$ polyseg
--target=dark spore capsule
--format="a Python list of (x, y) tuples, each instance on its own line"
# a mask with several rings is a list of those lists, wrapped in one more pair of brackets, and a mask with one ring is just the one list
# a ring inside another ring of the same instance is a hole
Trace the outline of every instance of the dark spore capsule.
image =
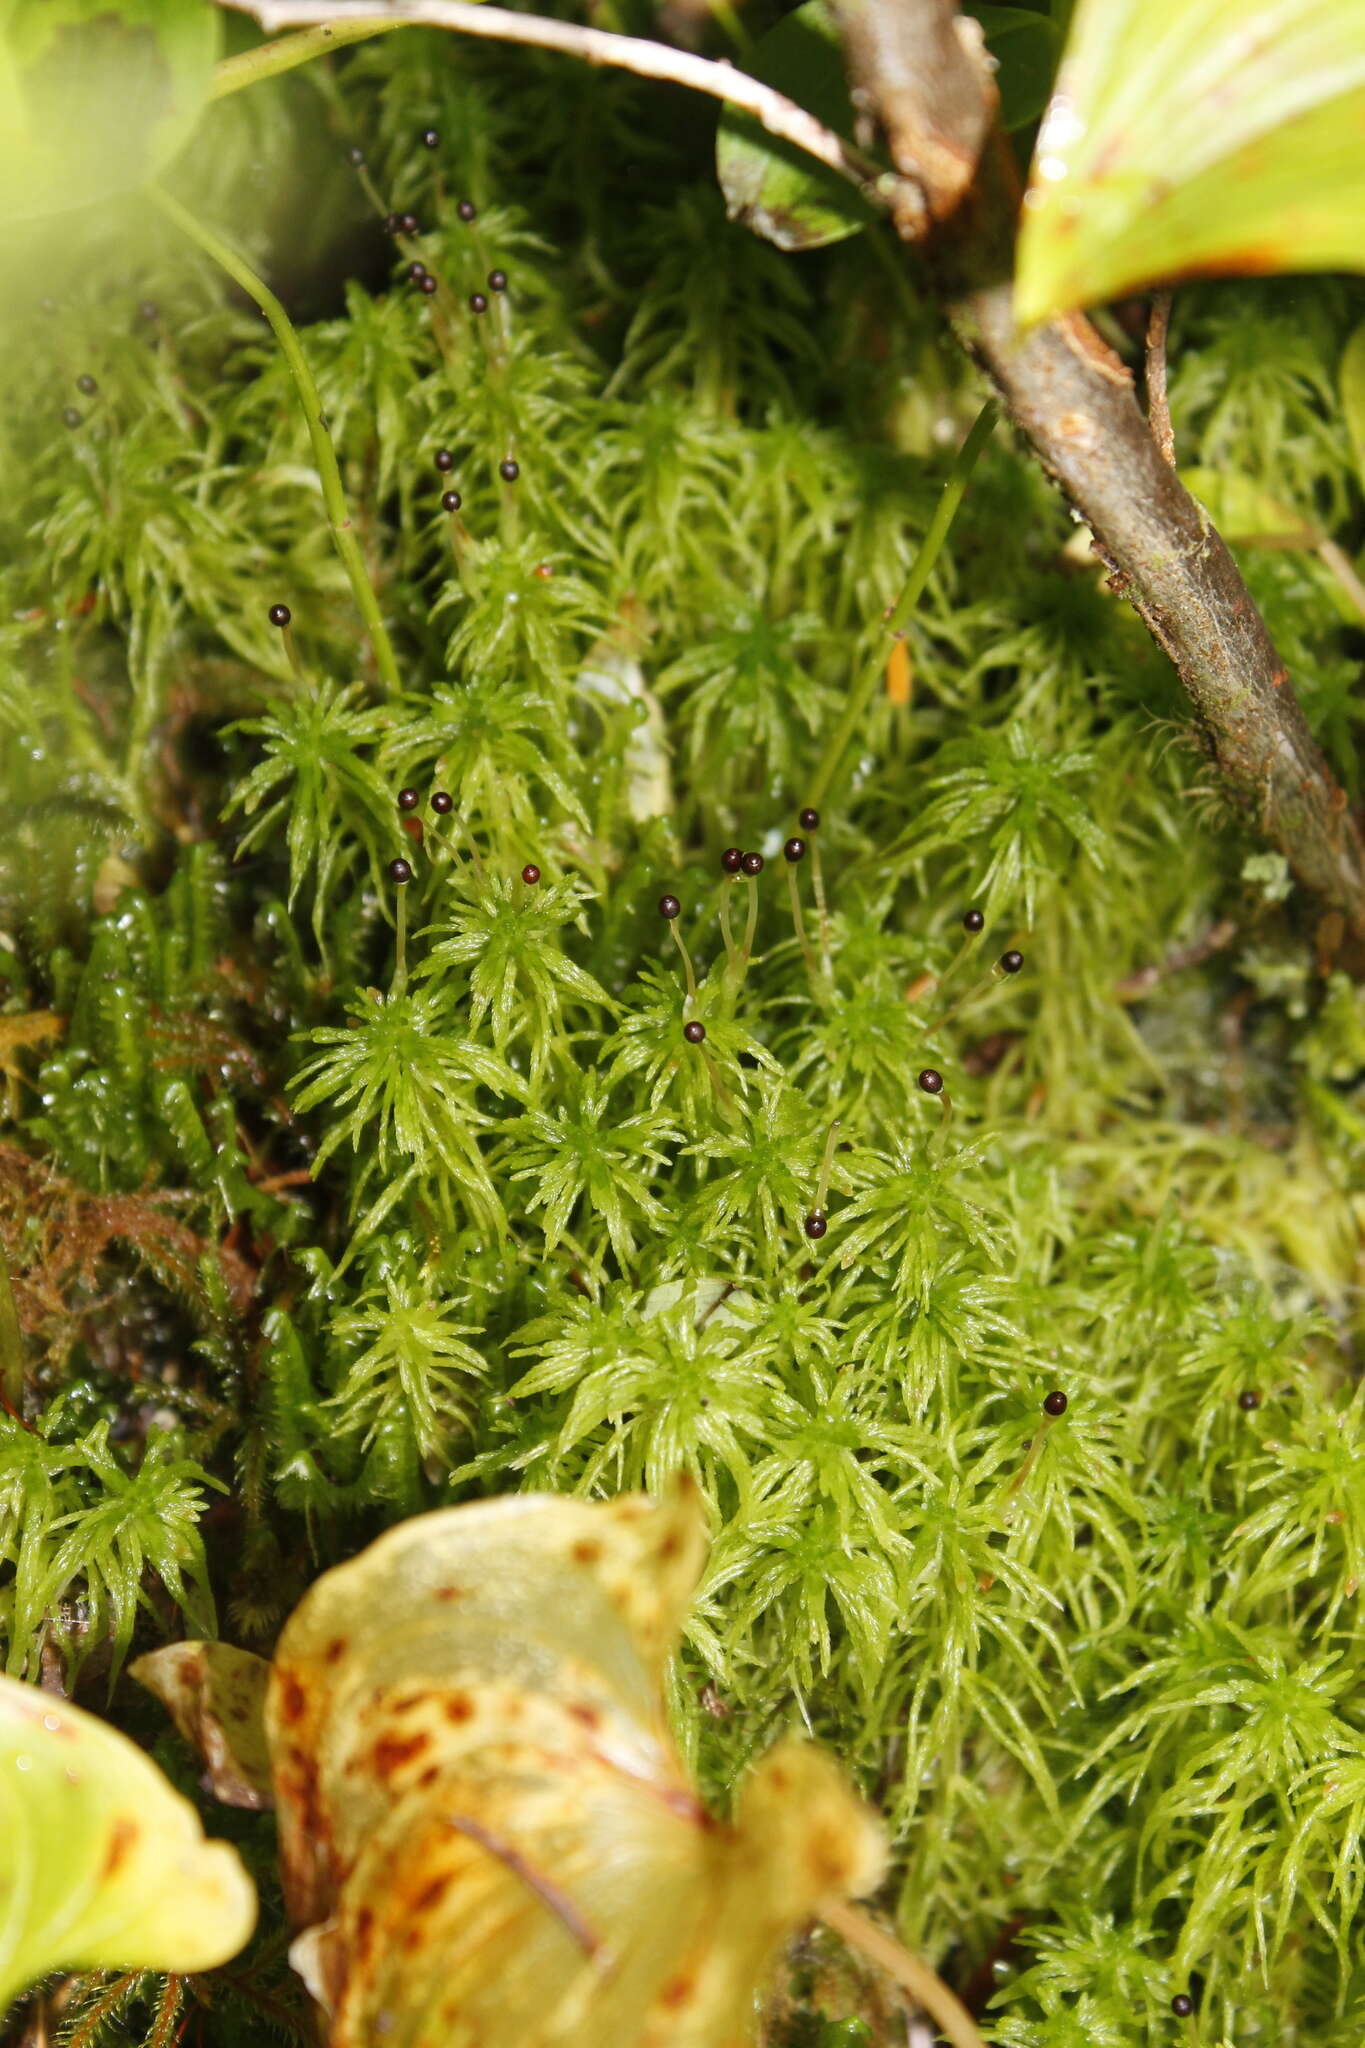
[(505, 292), (508, 284), (507, 274), (500, 269), (494, 269), (488, 273), (487, 282), (491, 290), (497, 293)]
[(76, 377), (76, 388), (84, 395), (88, 397), (95, 395), (98, 389), (97, 380), (87, 372)]
[(803, 1228), (806, 1236), (813, 1241), (818, 1241), (826, 1235), (828, 1228), (828, 1221), (821, 1211), (813, 1211), (804, 1218)]
[(724, 872), (729, 875), (734, 875), (740, 872), (744, 857), (742, 849), (735, 847), (729, 847), (721, 854), (721, 865)]
[(439, 448), (435, 453), (433, 458), (436, 469), (442, 474), (448, 474), (452, 472), (455, 466), (455, 457), (453, 452), (446, 448)]
[(434, 150), (439, 146), (440, 140), (439, 130), (429, 127), (421, 131), (420, 138), (421, 145), (430, 150)]
[(788, 838), (784, 845), (784, 856), (789, 863), (795, 864), (804, 859), (807, 849), (805, 841), (799, 837)]
[(703, 1043), (706, 1037), (705, 1025), (699, 1020), (691, 1020), (683, 1027), (683, 1034), (688, 1043), (695, 1045)]
[(424, 295), (433, 296), (439, 288), (437, 278), (427, 273), (418, 282), (418, 288)]
[(944, 1087), (943, 1075), (937, 1069), (927, 1068), (919, 1072), (916, 1083), (922, 1092), (934, 1096), (941, 1094)]
[(681, 909), (681, 902), (675, 895), (665, 893), (658, 901), (658, 912), (666, 920), (674, 920), (679, 916)]
[(1020, 972), (1024, 963), (1024, 957), (1021, 951), (1010, 949), (1000, 956), (999, 965), (1003, 972), (1010, 975)]
[(409, 211), (399, 216), (399, 225), (402, 233), (409, 237), (420, 236), (421, 230), (420, 221), (416, 215)]
[(1248, 1388), (1241, 1391), (1238, 1396), (1238, 1407), (1245, 1412), (1253, 1412), (1261, 1406), (1261, 1395), (1256, 1389)]
[(441, 503), (443, 510), (451, 514), (461, 511), (463, 501), (460, 492), (452, 489), (442, 494)]
[(353, 168), (363, 167), (367, 161), (362, 147), (353, 144), (346, 151), (347, 160)]
[(520, 466), (513, 458), (506, 458), (499, 463), (499, 473), (503, 480), (509, 483), (515, 482), (520, 476)]
[(1184, 2019), (1190, 2017), (1194, 2010), (1193, 2000), (1187, 1993), (1175, 1994), (1171, 2001), (1171, 2011), (1178, 2018)]
[(482, 315), (487, 311), (489, 302), (485, 293), (476, 291), (469, 296), (468, 305), (471, 312), (477, 315)]
[(69, 406), (62, 409), (62, 423), (69, 429), (73, 430), (83, 424), (83, 415), (77, 408)]
[(535, 863), (527, 863), (521, 871), (522, 882), (530, 886), (538, 884), (541, 878), (541, 871)]
[(742, 871), (749, 877), (755, 877), (762, 872), (765, 864), (763, 856), (755, 851), (743, 853), (741, 864)]
[(411, 282), (420, 287), (424, 279), (430, 276), (427, 267), (420, 259), (415, 259), (409, 264), (407, 274)]
[(1044, 1412), (1050, 1417), (1055, 1418), (1059, 1417), (1066, 1412), (1069, 1404), (1067, 1395), (1059, 1389), (1050, 1391), (1045, 1397), (1042, 1404)]
[(798, 821), (804, 831), (813, 832), (820, 826), (820, 814), (818, 810), (812, 807), (805, 807), (800, 812)]
[(419, 793), (415, 788), (408, 786), (398, 791), (397, 804), (400, 811), (405, 812), (410, 812), (416, 809), (420, 800)]
[(388, 865), (388, 873), (390, 878), (395, 884), (402, 885), (409, 883), (413, 877), (413, 870), (409, 862), (401, 856), (392, 859)]
[(967, 932), (974, 934), (980, 933), (984, 927), (984, 914), (977, 908), (972, 908), (965, 912), (962, 918), (962, 925)]
[(292, 616), (289, 606), (283, 603), (275, 603), (269, 608), (268, 617), (270, 624), (277, 628), (282, 629), (290, 625)]
[(402, 215), (391, 212), (384, 217), (383, 227), (390, 236), (395, 236), (402, 231)]
[(432, 795), (430, 800), (433, 811), (442, 816), (447, 815), (453, 810), (453, 798), (450, 793), (444, 790), (436, 790)]
[(477, 209), (471, 201), (464, 199), (459, 202), (456, 209), (459, 219), (466, 223), (472, 222), (477, 216)]

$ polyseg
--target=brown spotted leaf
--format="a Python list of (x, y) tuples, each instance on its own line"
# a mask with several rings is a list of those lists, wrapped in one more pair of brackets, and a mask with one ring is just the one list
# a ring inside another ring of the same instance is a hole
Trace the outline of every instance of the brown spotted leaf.
[(218, 1642), (193, 1641), (174, 1644), (139, 1658), (128, 1674), (162, 1700), (182, 1734), (203, 1759), (209, 1788), (223, 1804), (257, 1810), (273, 1805), (270, 1764), (264, 1729), (264, 1705), (270, 1665), (262, 1658)]
[(656, 1504), (639, 1495), (600, 1505), (533, 1495), (446, 1511), (409, 1522), (315, 1584), (283, 1633), (272, 1676), (267, 1722), (274, 1761), (287, 1894), (301, 1934), (293, 1959), (330, 2017), (333, 2048), (475, 2048), (739, 2048), (752, 2038), (755, 1993), (780, 1944), (825, 1900), (853, 1896), (875, 1884), (882, 1867), (881, 1833), (828, 1759), (802, 1743), (781, 1744), (752, 1774), (732, 1826), (711, 1820), (689, 1783), (667, 1729), (661, 1683), (704, 1555), (700, 1508), (689, 1487)]
[(244, 1945), (254, 1925), (256, 1906), (252, 1884), (231, 1846), (206, 1840), (194, 1810), (136, 1745), (97, 1718), (37, 1688), (0, 1676), (0, 2015), (22, 1988), (57, 1967), (201, 1971), (226, 1961)]

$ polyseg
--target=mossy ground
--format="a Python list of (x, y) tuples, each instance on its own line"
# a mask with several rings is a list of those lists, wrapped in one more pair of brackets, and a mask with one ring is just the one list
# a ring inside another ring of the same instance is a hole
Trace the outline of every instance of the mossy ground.
[[(403, 694), (381, 689), (333, 550), (293, 387), (261, 321), (158, 222), (109, 244), (35, 245), (3, 378), (0, 820), (0, 1231), (32, 1366), (25, 1418), (0, 1421), (0, 1611), (13, 1672), (60, 1666), (192, 1786), (192, 1763), (118, 1677), (130, 1645), (208, 1629), (262, 1651), (310, 1577), (401, 1515), (515, 1486), (614, 1492), (690, 1467), (713, 1505), (714, 1550), (675, 1690), (679, 1730), (716, 1801), (780, 1728), (807, 1726), (842, 1755), (896, 1832), (889, 1914), (978, 2007), (991, 2038), (1021, 2048), (1178, 2040), (1171, 1996), (1193, 1994), (1203, 2041), (1355, 2048), (1365, 2027), (1360, 1921), (1365, 1738), (1357, 1585), (1365, 1573), (1365, 1410), (1357, 1390), (1365, 1012), (1324, 928), (1222, 803), (1173, 679), (1006, 431), (993, 438), (909, 632), (910, 701), (879, 695), (829, 794), (796, 883), (804, 943), (782, 854), (982, 394), (886, 250), (865, 239), (793, 261), (725, 225), (710, 166), (711, 115), (664, 89), (405, 33), (220, 107), (176, 190), (254, 247), (301, 319), (365, 556), (399, 655)], [(1177, 303), (1171, 373), (1181, 457), (1246, 475), (1356, 548), (1363, 501), (1337, 408), (1335, 369), (1365, 290), (1332, 280), (1187, 290)], [(205, 1985), (93, 1982), (62, 2008), (75, 2040), (242, 2042), (299, 2020), (276, 1936)], [(1254, 550), (1245, 562), (1312, 719), (1355, 798), (1361, 624), (1314, 553)], [(763, 851), (752, 958), (739, 970), (751, 893), (719, 865), (729, 844)], [(419, 219), (395, 252), (344, 160), (358, 142), (382, 205)], [(269, 1821), (213, 1814), (269, 1882)], [(700, 986), (694, 1008), (658, 897), (669, 890)], [(972, 905), (987, 927), (939, 996)], [(945, 1074), (952, 1120), (915, 1083), (926, 1066)], [(267, 608), (292, 607), (300, 677)], [(803, 1964), (808, 2033), (829, 1980)], [(1031, 1454), (1049, 1390), (1070, 1404)], [(805, 1234), (826, 1164), (828, 1232)], [(431, 298), (405, 280), (417, 257), (442, 281)]]

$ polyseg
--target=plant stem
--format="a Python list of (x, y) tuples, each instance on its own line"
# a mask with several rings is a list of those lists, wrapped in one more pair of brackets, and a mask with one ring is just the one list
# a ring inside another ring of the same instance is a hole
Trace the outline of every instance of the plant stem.
[(208, 97), (217, 100), (264, 80), (282, 74), (329, 51), (390, 32), (407, 24), (397, 21), (323, 25), (274, 40), (220, 61), (215, 67)]
[[(872, 205), (911, 204), (918, 189), (830, 130), (785, 95), (728, 63), (712, 60), (656, 42), (469, 0), (392, 0), (383, 26), (422, 25), (451, 29), (469, 35), (557, 50), (593, 63), (677, 83), (752, 112), (769, 134), (791, 143), (855, 185)], [(315, 24), (374, 26), (377, 18), (364, 0), (225, 0), (227, 4), (256, 17), (268, 29)]]
[(219, 265), (256, 303), (270, 325), (291, 372), (306, 421), (334, 542), (351, 584), (353, 595), (369, 636), (377, 668), (389, 694), (399, 695), (402, 686), (393, 649), (352, 526), (335, 452), (323, 421), (318, 390), (297, 334), (281, 303), (238, 253), (194, 217), (162, 188), (154, 185), (148, 188), (153, 201), (174, 225)]
[[(956, 455), (931, 520), (899, 598), (886, 624), (886, 633), (895, 637), (904, 627), (921, 598), (958, 509), (975, 463), (997, 421), (999, 408), (994, 400), (987, 400)], [(850, 742), (862, 723), (883, 675), (885, 660), (880, 642), (850, 694), (834, 737), (826, 749), (810, 792), (811, 802), (817, 806), (827, 794)]]
[(842, 1901), (823, 1904), (819, 1916), (844, 1942), (900, 1983), (955, 2048), (985, 2048), (984, 2040), (966, 2007), (936, 1974), (875, 1925), (867, 1916)]

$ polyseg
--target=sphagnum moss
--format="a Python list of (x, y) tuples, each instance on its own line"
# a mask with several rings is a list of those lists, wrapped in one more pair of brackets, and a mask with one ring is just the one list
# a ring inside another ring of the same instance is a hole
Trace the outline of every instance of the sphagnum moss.
[[(1244, 866), (1159, 657), (1067, 545), (1067, 523), (999, 434), (987, 440), (941, 551), (921, 546), (979, 399), (859, 244), (793, 265), (725, 226), (691, 119), (630, 82), (395, 34), (321, 79), (326, 116), (369, 185), (387, 262), (302, 335), (401, 687), (385, 696), (329, 539), (286, 366), (206, 265), (168, 242), (133, 274), (104, 254), (64, 265), (32, 343), (6, 350), (1, 665), (0, 1225), (31, 1382), (23, 1412), (0, 1416), (0, 1611), (9, 1669), (73, 1682), (140, 1727), (118, 1675), (131, 1645), (208, 1628), (264, 1649), (309, 1577), (399, 1515), (522, 1485), (605, 1494), (691, 1470), (710, 1502), (715, 1548), (673, 1691), (680, 1736), (718, 1802), (780, 1726), (811, 1727), (846, 1759), (897, 1833), (889, 1913), (1010, 2046), (1298, 2041), (1354, 2048), (1365, 2025), (1359, 1838), (1365, 1814), (1359, 1585), (1365, 1576), (1365, 1399), (1355, 1387), (1365, 1016), (1331, 944)], [(1241, 469), (1355, 541), (1364, 507), (1333, 409), (1335, 364), (1363, 296), (1333, 281), (1189, 290), (1176, 302), (1171, 385), (1181, 459)], [(49, 2019), (73, 2043), (242, 2042), (305, 2024), (279, 1940), (204, 1986), (139, 1978), (65, 1986)], [(1339, 770), (1349, 777), (1354, 651), (1313, 562), (1276, 552), (1250, 566)], [(178, 197), (221, 209), (232, 157), (269, 163), (316, 86), (294, 78), (247, 95)], [(920, 564), (894, 693), (874, 673), (882, 620)], [(253, 1819), (242, 1843), (269, 1885), (270, 1825)], [(814, 1989), (787, 2034), (809, 2039), (825, 1994)], [(266, 264), (288, 286), (287, 235)]]

